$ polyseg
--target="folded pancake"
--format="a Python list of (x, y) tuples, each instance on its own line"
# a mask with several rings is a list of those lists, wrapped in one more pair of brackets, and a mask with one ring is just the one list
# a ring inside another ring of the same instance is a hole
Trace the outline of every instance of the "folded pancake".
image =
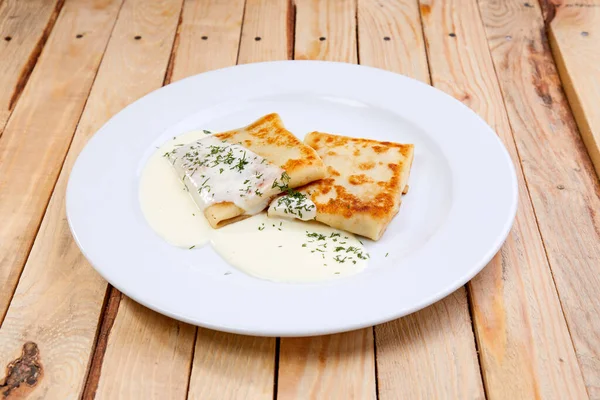
[(316, 220), (330, 226), (360, 235), (375, 240), (380, 239), (391, 220), (398, 212), (403, 191), (409, 188), (407, 184), (413, 159), (414, 145), (353, 138), (312, 131), (303, 142), (316, 150), (327, 167), (327, 175), (324, 179), (312, 183), (301, 189), (301, 192), (306, 193), (317, 207)]
[[(226, 143), (240, 145), (265, 159), (270, 163), (284, 170), (288, 174), (281, 181), (277, 182), (277, 186), (293, 188), (301, 186), (324, 177), (326, 172), (323, 162), (312, 148), (304, 144), (290, 132), (286, 130), (281, 119), (278, 114), (273, 113), (265, 116), (245, 127), (235, 130), (214, 134), (213, 136)], [(254, 213), (244, 209), (232, 202), (220, 202), (204, 208), (204, 214), (210, 224), (215, 229), (248, 217)]]

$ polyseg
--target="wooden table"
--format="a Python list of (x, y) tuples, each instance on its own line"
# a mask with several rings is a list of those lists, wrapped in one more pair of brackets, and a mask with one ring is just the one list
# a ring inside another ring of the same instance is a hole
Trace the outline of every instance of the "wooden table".
[[(591, 159), (600, 167), (600, 0), (453, 0), (159, 0), (0, 0), (0, 367), (0, 398), (50, 399), (94, 398), (109, 399), (440, 399), (600, 399), (600, 185)], [(88, 264), (73, 241), (65, 216), (65, 187), (73, 162), (85, 143), (103, 123), (128, 104), (160, 86), (208, 70), (244, 63), (292, 58), (330, 60), (364, 64), (394, 71), (434, 85), (471, 107), (494, 128), (510, 152), (517, 169), (520, 190), (519, 209), (514, 228), (502, 250), (474, 280), (440, 302), (407, 317), (375, 327), (337, 335), (296, 339), (254, 338), (221, 333), (180, 323), (141, 307), (109, 286)]]

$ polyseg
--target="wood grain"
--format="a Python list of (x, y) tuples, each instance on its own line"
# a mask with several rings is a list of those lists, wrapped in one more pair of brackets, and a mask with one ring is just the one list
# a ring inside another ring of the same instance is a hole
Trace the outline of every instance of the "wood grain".
[(379, 389), (379, 398), (384, 399), (411, 398), (428, 399), (485, 399), (475, 348), (465, 289), (461, 288), (441, 301), (420, 311), (393, 322), (376, 326), (377, 350), (377, 365)]
[(110, 334), (101, 375), (96, 395), (98, 399), (136, 398), (143, 399), (185, 399), (195, 330), (192, 326), (179, 323), (158, 313), (149, 313), (147, 309), (126, 297), (123, 297), (115, 323)]
[(358, 33), (360, 64), (380, 68), (408, 76), (426, 83), (430, 82), (425, 46), (417, 1), (411, 0), (358, 0)]
[[(367, 399), (376, 397), (373, 330), (369, 328), (341, 334), (317, 337), (297, 338), (282, 338), (280, 347), (277, 397), (281, 399), (311, 398), (354, 399)], [(296, 3), (295, 59), (315, 59), (357, 63), (356, 37), (355, 1), (322, 2), (301, 0)]]
[(0, 136), (31, 73), (45, 44), (49, 34), (53, 27), (64, 0), (43, 0), (31, 1), (7, 0), (0, 3), (0, 71), (3, 71), (0, 75)]
[[(190, 399), (210, 400), (235, 399), (273, 399), (276, 339), (272, 338), (262, 338), (236, 335), (198, 328), (188, 395)], [(213, 68), (235, 65), (239, 44), (239, 62), (265, 61), (271, 59), (286, 59), (288, 49), (285, 45), (286, 21), (286, 13), (279, 13), (282, 4), (277, 1), (248, 1), (243, 11), (244, 2), (240, 1), (227, 5), (214, 1), (215, 14), (211, 19), (217, 18), (231, 20), (230, 32), (220, 32), (219, 35), (229, 35), (232, 39), (227, 47), (217, 46), (203, 50), (209, 54), (219, 54), (218, 61)], [(202, 71), (193, 69), (195, 65), (188, 63), (173, 75), (177, 79)], [(252, 35), (269, 25), (268, 38), (265, 31), (259, 33), (265, 37), (257, 47)], [(255, 19), (259, 12), (269, 16), (269, 24), (261, 23)], [(189, 31), (190, 38), (201, 35), (201, 31)], [(239, 42), (241, 21), (247, 34), (241, 34), (241, 42)]]
[(174, 63), (171, 74), (167, 82), (171, 82), (207, 71), (231, 66), (236, 64), (244, 6), (244, 0), (186, 0), (183, 8), (178, 36), (173, 54)]
[(317, 0), (296, 0), (295, 49), (294, 58), (298, 60), (308, 59), (357, 63), (356, 25), (356, 0), (321, 1)]
[[(128, 0), (121, 12), (76, 132), (68, 155), (14, 297), (0, 332), (0, 365), (5, 366), (18, 355), (23, 344), (28, 341), (36, 343), (39, 349), (43, 375), (33, 389), (32, 398), (56, 399), (77, 398), (81, 395), (97, 332), (107, 284), (89, 265), (74, 242), (65, 217), (65, 192), (69, 173), (77, 156), (86, 142), (105, 121), (128, 104), (162, 84), (175, 34), (180, 2), (170, 0), (150, 3), (139, 0)], [(68, 30), (69, 34), (59, 35), (62, 43), (68, 39), (94, 41), (96, 36), (109, 37), (120, 6), (119, 2), (86, 2), (78, 0), (66, 3), (49, 40), (47, 49), (51, 49), (54, 33)], [(67, 68), (69, 58), (60, 53), (56, 57), (54, 68)], [(22, 104), (27, 104), (27, 88), (11, 120), (17, 117)], [(86, 34), (83, 39), (75, 39), (73, 30), (80, 31), (83, 24)], [(74, 54), (82, 50), (67, 41), (68, 49)], [(41, 59), (29, 83), (36, 82), (35, 73), (45, 64)], [(98, 24), (100, 16), (113, 21)], [(70, 102), (79, 101), (80, 95), (70, 97)], [(68, 82), (79, 90), (78, 82)], [(40, 126), (45, 119), (37, 116)], [(49, 101), (59, 101), (50, 97)], [(79, 67), (91, 67), (85, 64)]]
[(242, 64), (254, 62), (285, 60), (293, 58), (294, 23), (295, 13), (293, 4), (291, 0), (246, 0), (243, 28), (238, 63)]
[(376, 399), (373, 342), (372, 328), (334, 335), (319, 336), (308, 338), (282, 338), (281, 342), (279, 364), (278, 399)]
[(275, 357), (275, 338), (270, 338), (236, 335), (199, 328), (197, 336), (189, 394), (189, 399), (207, 400), (236, 399), (273, 399)]
[(544, 24), (539, 5), (533, 2), (526, 6), (520, 1), (481, 0), (479, 4), (493, 60), (506, 106), (510, 123), (515, 134), (516, 146), (522, 161), (523, 170), (560, 299), (589, 396), (593, 398), (600, 398), (600, 323), (597, 316), (600, 312), (600, 277), (597, 270), (600, 263), (600, 217), (597, 212), (600, 208), (600, 185), (567, 104), (545, 34)]
[[(585, 387), (558, 298), (521, 169), (517, 168), (520, 195), (518, 215), (512, 233), (498, 255), (469, 285), (474, 319), (487, 395), (488, 399), (538, 398), (551, 399), (577, 399), (586, 397)], [(477, 5), (469, 0), (451, 0), (443, 2), (432, 1), (422, 2), (424, 30), (427, 38), (430, 69), (434, 85), (465, 103), (487, 121), (503, 140), (515, 165), (519, 166), (520, 162), (489, 51), (484, 29)]]
[(600, 99), (600, 1), (586, 0), (574, 2), (561, 2), (555, 6), (554, 16), (548, 25), (550, 43), (564, 88), (582, 137), (596, 170), (598, 176), (600, 176), (600, 113), (597, 112)]
[[(119, 8), (119, 1), (106, 2), (99, 5), (91, 0), (69, 1), (65, 4), (35, 69), (0, 139), (0, 241), (0, 301), (0, 321), (3, 319), (44, 212), (95, 76)], [(76, 35), (82, 32), (89, 32), (83, 39), (77, 39)]]
[[(465, 289), (461, 288), (453, 294), (428, 308), (404, 318), (389, 322), (375, 327), (379, 399), (408, 398), (484, 398)], [(388, 69), (429, 83), (429, 76), (425, 46), (417, 2), (410, 1), (385, 1), (361, 0), (358, 5), (359, 47), (361, 64)]]

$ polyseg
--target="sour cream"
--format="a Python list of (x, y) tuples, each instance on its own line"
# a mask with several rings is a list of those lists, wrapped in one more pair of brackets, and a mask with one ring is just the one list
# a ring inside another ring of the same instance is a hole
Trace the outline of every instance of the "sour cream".
[(355, 274), (366, 267), (369, 256), (361, 242), (354, 236), (319, 223), (269, 217), (263, 212), (254, 217), (228, 225), (213, 232), (211, 236), (211, 243), (216, 251), (233, 266), (255, 277), (282, 282), (317, 282)]
[(148, 223), (154, 231), (160, 235), (163, 239), (172, 245), (185, 248), (193, 246), (200, 247), (208, 242), (211, 228), (203, 213), (194, 202), (184, 184), (175, 174), (173, 167), (163, 155), (187, 143), (206, 137), (205, 131), (194, 131), (182, 135), (166, 142), (153, 153), (143, 169), (140, 181), (139, 194), (140, 205)]
[(270, 205), (268, 211), (268, 217), (274, 217), (289, 218), (291, 219), (296, 218), (305, 221), (316, 219), (316, 206), (313, 201), (304, 194), (300, 192), (294, 192), (292, 193), (283, 195), (273, 200)]
[(211, 135), (184, 145), (177, 145), (169, 152), (165, 152), (164, 157), (169, 160), (199, 209), (203, 211), (207, 207), (214, 204), (225, 202), (233, 203), (250, 215), (260, 212), (266, 207), (273, 196), (281, 192), (279, 187), (281, 178), (287, 176), (284, 170), (246, 148), (240, 145), (227, 143)]
[[(187, 168), (182, 164), (178, 173), (173, 164), (174, 157), (164, 154), (184, 154), (190, 150), (189, 146), (200, 141), (207, 147), (224, 144), (215, 137), (207, 136), (205, 131), (194, 131), (179, 136), (162, 145), (149, 159), (142, 172), (139, 193), (141, 208), (148, 223), (155, 232), (170, 244), (192, 251), (210, 242), (214, 250), (228, 263), (251, 276), (279, 282), (318, 282), (358, 273), (367, 266), (369, 255), (361, 242), (353, 235), (313, 221), (303, 222), (297, 219), (290, 220), (290, 213), (284, 213), (284, 209), (303, 210), (291, 216), (305, 220), (313, 219), (316, 214), (316, 207), (312, 208), (310, 200), (294, 195), (278, 204), (277, 200), (290, 195), (279, 196), (270, 204), (268, 217), (267, 212), (261, 212), (249, 218), (218, 229), (211, 228), (203, 215), (202, 208), (211, 203), (212, 194), (206, 203), (190, 194), (202, 186), (202, 181), (197, 180), (193, 170), (187, 170), (184, 182), (178, 174)], [(225, 187), (233, 188), (233, 181), (222, 187), (215, 176), (215, 198), (222, 199), (228, 194), (222, 192)], [(256, 200), (256, 207), (266, 207), (269, 203), (260, 203), (262, 196), (258, 196), (249, 203), (238, 203), (247, 206)], [(192, 183), (191, 177), (201, 184)], [(278, 177), (273, 173), (268, 179)], [(249, 177), (243, 177), (242, 184)], [(257, 171), (247, 171), (255, 175)], [(287, 218), (276, 217), (282, 214)]]

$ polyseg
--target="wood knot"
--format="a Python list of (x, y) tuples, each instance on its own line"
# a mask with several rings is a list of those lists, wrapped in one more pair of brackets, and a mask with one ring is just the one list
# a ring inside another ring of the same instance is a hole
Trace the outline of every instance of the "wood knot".
[[(21, 356), (8, 364), (6, 368), (6, 376), (0, 382), (0, 389), (3, 399), (7, 399), (12, 394), (16, 394), (19, 388), (23, 385), (30, 388), (34, 388), (42, 376), (43, 370), (40, 360), (40, 353), (37, 344), (33, 342), (26, 342), (23, 347)], [(25, 394), (25, 391), (20, 391), (19, 395)]]
[(472, 98), (470, 94), (468, 93), (464, 93), (458, 96), (457, 97), (458, 100), (468, 105), (470, 102)]

